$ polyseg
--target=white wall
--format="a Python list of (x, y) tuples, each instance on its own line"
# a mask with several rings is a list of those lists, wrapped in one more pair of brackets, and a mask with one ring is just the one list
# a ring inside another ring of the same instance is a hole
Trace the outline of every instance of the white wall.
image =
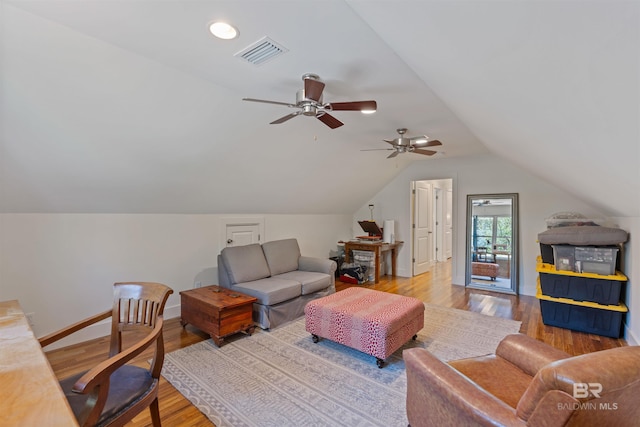
[(384, 219), (394, 219), (396, 223), (396, 240), (401, 240), (405, 242), (399, 252), (398, 261), (398, 275), (411, 277), (411, 236), (410, 181), (453, 178), (453, 217), (454, 230), (452, 283), (463, 285), (465, 278), (465, 233), (466, 195), (471, 194), (504, 193), (519, 193), (520, 255), (520, 294), (535, 295), (536, 280), (535, 263), (540, 250), (537, 242), (537, 234), (546, 229), (545, 219), (554, 213), (562, 211), (576, 211), (588, 216), (602, 218), (607, 216), (568, 194), (495, 155), (485, 155), (469, 157), (447, 158), (436, 158), (414, 163), (404, 170), (392, 181), (373, 197), (354, 214), (354, 235), (360, 232), (355, 221), (359, 219), (369, 218), (368, 203), (375, 203), (375, 219), (379, 222)]
[[(18, 299), (25, 313), (34, 313), (34, 333), (41, 336), (110, 307), (112, 299), (112, 284), (121, 281), (155, 281), (167, 284), (174, 289), (165, 309), (165, 318), (179, 316), (179, 292), (193, 287), (197, 279), (204, 285), (217, 282), (216, 257), (221, 249), (222, 234), (221, 218), (229, 218), (237, 215), (98, 214), (0, 214), (0, 300)], [(348, 237), (351, 232), (351, 215), (263, 215), (265, 224), (265, 241), (291, 237), (297, 237), (303, 255), (328, 257), (330, 250), (336, 249), (337, 241)], [(65, 343), (109, 334), (100, 327)]]
[(633, 259), (637, 260), (634, 264), (638, 264), (638, 259), (640, 252), (640, 218), (636, 217), (631, 217), (623, 218), (612, 218), (619, 227), (629, 232), (629, 240), (625, 246), (624, 255), (622, 261), (621, 269), (628, 278), (625, 293), (625, 301), (629, 310), (626, 318), (625, 337), (630, 345), (640, 345), (640, 289), (638, 289), (638, 283), (640, 283), (640, 267), (634, 265)]

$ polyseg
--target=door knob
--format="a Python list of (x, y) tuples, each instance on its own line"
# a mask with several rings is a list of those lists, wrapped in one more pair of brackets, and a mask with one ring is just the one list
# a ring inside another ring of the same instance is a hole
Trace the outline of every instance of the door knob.
[(232, 239), (228, 239), (227, 242), (227, 244), (230, 244), (234, 241)]

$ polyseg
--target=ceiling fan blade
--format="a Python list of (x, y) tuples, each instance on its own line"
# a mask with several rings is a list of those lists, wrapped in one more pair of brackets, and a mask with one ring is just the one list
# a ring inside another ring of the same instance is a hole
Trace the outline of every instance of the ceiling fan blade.
[(329, 108), (334, 111), (361, 111), (365, 110), (370, 111), (376, 111), (377, 107), (376, 101), (372, 100), (364, 101), (342, 102), (332, 103), (328, 104)]
[(383, 141), (388, 143), (395, 147), (396, 146), (398, 145), (395, 140), (390, 140), (384, 139)]
[(316, 116), (317, 118), (332, 129), (334, 129), (343, 125), (344, 123), (329, 114), (325, 113)]
[(420, 149), (421, 148), (414, 148), (412, 151), (412, 152), (429, 156), (431, 156), (437, 153), (436, 151)]
[(295, 112), (282, 117), (270, 123), (271, 124), (280, 124), (285, 122), (301, 114), (301, 112)]
[(378, 149), (363, 149), (359, 151), (378, 151), (382, 150), (386, 151), (395, 150), (391, 148), (382, 148)]
[(395, 151), (388, 156), (386, 157), (388, 158), (392, 158), (398, 155), (399, 153), (399, 151)]
[(296, 107), (296, 105), (294, 104), (282, 102), (266, 100), (250, 98), (244, 98), (241, 100), (245, 101), (256, 102), (273, 104), (280, 105), (284, 105), (290, 107)]
[(304, 79), (304, 84), (305, 98), (311, 99), (317, 102), (320, 100), (325, 84), (320, 81), (308, 78)]

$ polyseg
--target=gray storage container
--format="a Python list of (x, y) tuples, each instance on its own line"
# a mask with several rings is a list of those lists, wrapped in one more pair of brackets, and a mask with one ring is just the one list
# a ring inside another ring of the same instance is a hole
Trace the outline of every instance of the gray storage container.
[(575, 253), (576, 271), (605, 275), (611, 275), (615, 273), (616, 261), (617, 260), (618, 248), (606, 247), (587, 247), (575, 246)]

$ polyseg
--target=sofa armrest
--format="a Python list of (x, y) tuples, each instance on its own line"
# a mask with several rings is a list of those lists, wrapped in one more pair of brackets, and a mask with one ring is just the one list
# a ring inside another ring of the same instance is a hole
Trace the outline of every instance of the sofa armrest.
[(514, 334), (506, 336), (501, 342), (496, 350), (496, 355), (508, 361), (522, 370), (530, 376), (533, 377), (545, 366), (554, 361), (569, 358), (570, 355), (549, 345), (523, 334)]
[(406, 365), (407, 385), (406, 410), (409, 423), (413, 426), (469, 425), (496, 426), (525, 426), (524, 422), (516, 417), (514, 409), (479, 387), (469, 379), (422, 348), (416, 348), (403, 351), (403, 357)]
[(298, 262), (298, 270), (305, 271), (325, 273), (333, 276), (337, 268), (337, 265), (335, 261), (328, 259), (313, 257), (300, 256)]

